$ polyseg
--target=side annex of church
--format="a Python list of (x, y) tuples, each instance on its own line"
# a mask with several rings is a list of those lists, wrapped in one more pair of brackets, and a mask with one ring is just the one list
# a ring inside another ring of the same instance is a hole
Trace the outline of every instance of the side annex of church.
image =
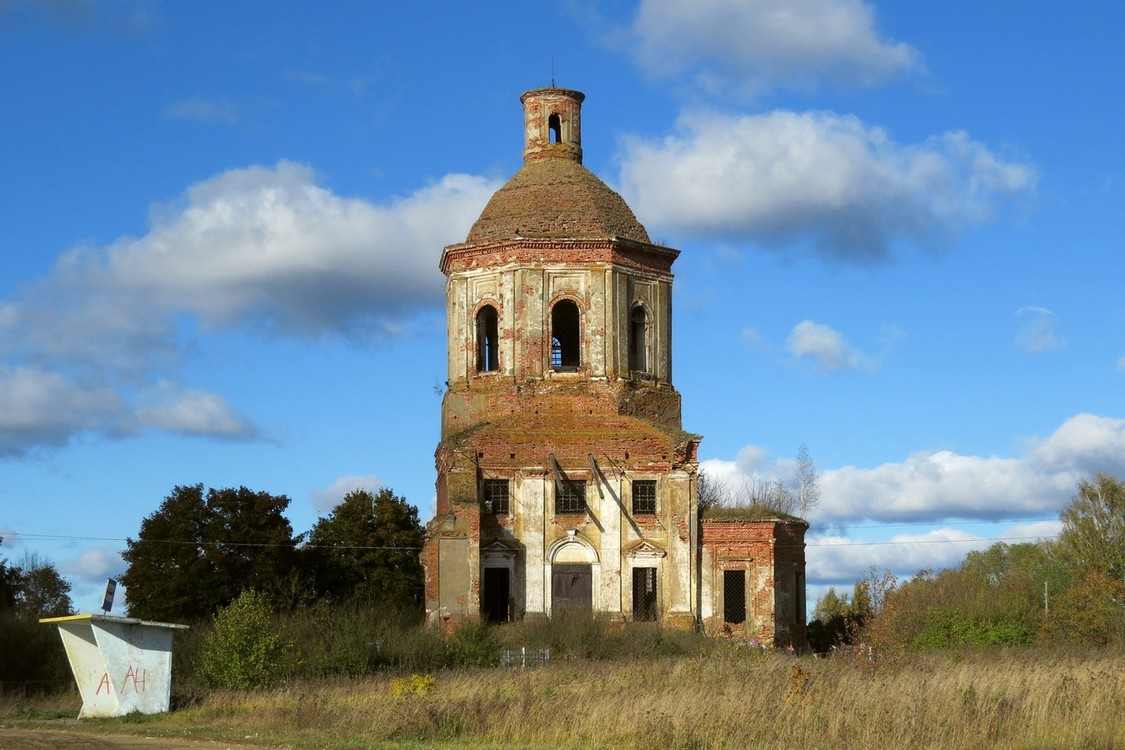
[(622, 198), (582, 165), (582, 92), (550, 86), (523, 93), (524, 165), (491, 199), (463, 242), (445, 247), (439, 263), (446, 280), (448, 386), (442, 405), (441, 440), (436, 451), (437, 499), (424, 550), (426, 624), (448, 631), (477, 618), (499, 622), (550, 616), (566, 608), (590, 611), (617, 621), (651, 621), (670, 626), (757, 637), (766, 644), (801, 647), (805, 644), (804, 520), (768, 514), (752, 518), (699, 511), (697, 452), (701, 437), (681, 428), (681, 397), (672, 384), (672, 265), (680, 251), (653, 243)]

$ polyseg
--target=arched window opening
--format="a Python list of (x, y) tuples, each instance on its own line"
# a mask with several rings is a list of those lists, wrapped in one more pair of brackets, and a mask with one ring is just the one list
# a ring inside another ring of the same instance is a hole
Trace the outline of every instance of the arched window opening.
[(570, 300), (561, 300), (552, 307), (551, 326), (551, 367), (557, 371), (576, 371), (580, 364), (579, 310), (577, 304)]
[(551, 114), (548, 119), (549, 137), (550, 143), (562, 143), (561, 126), (561, 121), (558, 114)]
[(496, 309), (490, 305), (484, 305), (478, 312), (476, 318), (477, 358), (477, 371), (482, 372), (489, 372), (498, 370), (498, 317)]
[(629, 367), (631, 371), (649, 372), (648, 355), (648, 313), (642, 305), (635, 305), (630, 314), (629, 337)]

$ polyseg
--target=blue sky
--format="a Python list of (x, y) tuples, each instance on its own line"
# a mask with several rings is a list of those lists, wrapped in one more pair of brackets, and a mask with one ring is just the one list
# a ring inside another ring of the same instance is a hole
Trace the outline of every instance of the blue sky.
[(816, 461), (823, 498), (808, 536), (810, 603), (829, 585), (848, 587), (871, 565), (904, 576), (957, 563), (970, 549), (1052, 535), (1078, 480), (1102, 471), (1125, 476), (1125, 263), (1120, 259), (1125, 215), (1124, 5), (1114, 2), (867, 3), (856, 0), (649, 0), (605, 3), (129, 2), (4, 0), (0, 9), (0, 554), (13, 561), (29, 551), (49, 557), (72, 582), (78, 608), (96, 609), (104, 577), (121, 572), (124, 540), (176, 485), (239, 486), (290, 496), (294, 530), (305, 531), (351, 488), (389, 486), (430, 516), (445, 360), (440, 250), (462, 240), (487, 199), (522, 164), (521, 92), (552, 83), (584, 91), (584, 163), (622, 194), (654, 238), (683, 251), (675, 267), (674, 383), (684, 396), (684, 428), (705, 435), (701, 455), (709, 472), (738, 488), (785, 476), (802, 442)]

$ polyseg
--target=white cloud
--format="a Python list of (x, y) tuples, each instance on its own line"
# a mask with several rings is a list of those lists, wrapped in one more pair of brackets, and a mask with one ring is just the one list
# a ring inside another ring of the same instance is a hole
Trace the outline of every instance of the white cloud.
[(476, 176), (452, 175), (384, 205), (340, 196), (319, 185), (309, 167), (284, 161), (271, 168), (256, 166), (225, 172), (190, 187), (178, 202), (154, 209), (146, 235), (121, 239), (106, 247), (78, 247), (61, 256), (48, 276), (27, 287), (20, 299), (0, 301), (0, 455), (17, 455), (35, 447), (63, 445), (82, 432), (121, 436), (145, 428), (230, 438), (254, 437), (256, 429), (221, 397), (177, 382), (183, 352), (198, 331), (237, 330), (301, 338), (335, 334), (368, 340), (400, 333), (420, 312), (440, 308), (443, 281), (436, 265), (443, 246), (463, 239), (497, 184)]
[[(842, 524), (867, 519), (882, 522), (916, 522), (960, 518), (994, 521), (1057, 513), (1074, 495), (1078, 481), (1101, 472), (1117, 475), (1125, 474), (1125, 420), (1080, 413), (1065, 422), (1047, 438), (1031, 442), (1023, 456), (1013, 458), (994, 456), (983, 457), (957, 454), (950, 451), (918, 451), (899, 463), (887, 463), (872, 468), (846, 467), (819, 471), (821, 506), (809, 516), (814, 525)], [(751, 486), (762, 479), (786, 479), (786, 461), (769, 463), (760, 447), (743, 447), (735, 461), (712, 459), (703, 462), (704, 471), (732, 487)]]
[(91, 548), (83, 550), (77, 557), (59, 563), (58, 568), (59, 572), (81, 582), (93, 584), (104, 583), (105, 579), (119, 575), (128, 567), (122, 558), (119, 550), (107, 548)]
[(1053, 471), (1072, 471), (1088, 479), (1100, 472), (1115, 475), (1125, 475), (1125, 420), (1084, 413), (1070, 418), (1046, 440), (1034, 441), (1029, 455), (1032, 462)]
[(696, 0), (689, 3), (678, 0), (641, 0), (634, 17), (629, 41), (639, 66), (649, 74), (662, 77), (686, 74), (694, 84), (714, 93), (733, 92), (748, 97), (778, 86), (809, 88), (822, 81), (838, 84), (870, 86), (921, 67), (919, 54), (908, 45), (881, 40), (875, 26), (874, 7), (859, 0)]
[(1078, 476), (1072, 471), (1051, 471), (1025, 459), (967, 456), (948, 451), (921, 452), (911, 455), (902, 463), (889, 463), (870, 469), (848, 467), (824, 472), (821, 477), (822, 505), (814, 517), (828, 521), (851, 518), (869, 518), (883, 521), (933, 519), (946, 517), (999, 518), (1056, 511), (1074, 489)]
[(100, 253), (73, 252), (61, 265), (74, 268), (81, 278), (123, 294), (139, 294), (159, 310), (194, 313), (208, 326), (266, 322), (281, 334), (315, 336), (326, 331), (361, 332), (386, 329), (419, 308), (439, 304), (443, 281), (435, 270), (442, 247), (462, 239), (498, 185), (478, 177), (454, 174), (387, 205), (375, 205), (360, 199), (339, 197), (317, 184), (309, 167), (282, 161), (275, 168), (253, 167), (229, 171), (190, 188), (181, 203), (155, 211), (150, 232), (143, 238), (122, 240)]
[(234, 412), (230, 405), (221, 397), (215, 394), (189, 390), (171, 383), (163, 382), (146, 392), (136, 410), (138, 420), (142, 426), (184, 433), (243, 438), (251, 435), (256, 431), (244, 418)]
[(863, 370), (870, 371), (876, 369), (876, 363), (865, 355), (855, 350), (845, 341), (840, 333), (826, 325), (805, 320), (795, 326), (787, 341), (788, 350), (796, 357), (808, 357), (813, 359), (821, 370), (828, 372), (838, 372), (844, 370)]
[(950, 243), (960, 231), (989, 219), (1003, 201), (1034, 191), (1038, 172), (1030, 165), (1002, 159), (963, 132), (948, 132), (915, 145), (896, 144), (882, 129), (865, 125), (856, 117), (824, 112), (799, 113), (787, 111), (738, 116), (696, 111), (681, 116), (676, 133), (659, 140), (631, 137), (623, 143), (620, 188), (634, 210), (658, 230), (783, 248), (806, 242), (824, 258), (862, 263), (886, 259), (895, 244), (910, 242), (927, 248)]
[(1016, 311), (1015, 316), (1025, 321), (1023, 327), (1016, 336), (1016, 342), (1022, 348), (1030, 352), (1038, 353), (1058, 348), (1064, 345), (1065, 341), (1057, 331), (1057, 317), (1051, 310), (1041, 307), (1025, 306)]
[(877, 541), (832, 534), (824, 535), (809, 533), (806, 538), (807, 546), (806, 558), (808, 579), (837, 585), (854, 583), (863, 573), (874, 567), (877, 571), (890, 570), (900, 578), (913, 575), (923, 569), (937, 570), (958, 565), (968, 552), (987, 548), (993, 543), (961, 530), (946, 528), (938, 528), (918, 534), (899, 534)]
[[(964, 456), (947, 451), (914, 453), (901, 463), (889, 463), (869, 469), (846, 467), (819, 472), (822, 505), (808, 516), (812, 526), (806, 538), (810, 605), (830, 584), (845, 592), (868, 569), (889, 570), (902, 581), (924, 569), (938, 570), (958, 565), (969, 551), (986, 549), (999, 541), (1017, 545), (1056, 537), (1062, 526), (1058, 520), (1020, 520), (1054, 515), (1073, 498), (1078, 481), (1100, 472), (1125, 475), (1125, 420), (1080, 413), (1065, 422), (1047, 438), (1032, 442), (1022, 456), (1016, 458)], [(761, 447), (750, 445), (741, 449), (735, 460), (710, 459), (702, 462), (702, 470), (738, 494), (738, 489), (789, 478), (790, 468), (787, 460), (770, 461)], [(888, 534), (895, 524), (939, 523), (956, 518), (980, 521), (967, 530), (944, 525), (919, 533)]]
[(334, 480), (329, 487), (312, 493), (312, 503), (318, 513), (324, 513), (330, 511), (343, 500), (346, 495), (355, 490), (366, 490), (372, 493), (378, 493), (384, 486), (383, 480), (375, 475), (344, 475)]

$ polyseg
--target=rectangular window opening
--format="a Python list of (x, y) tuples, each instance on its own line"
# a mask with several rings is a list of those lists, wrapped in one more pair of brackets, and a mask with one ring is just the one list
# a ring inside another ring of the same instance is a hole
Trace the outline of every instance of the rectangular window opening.
[(656, 514), (656, 480), (633, 480), (631, 484), (632, 504), (632, 511), (634, 515), (652, 514)]
[(555, 514), (564, 514), (583, 513), (586, 508), (585, 498), (586, 492), (586, 480), (561, 480), (555, 482)]
[(510, 498), (509, 481), (505, 479), (486, 479), (482, 482), (481, 493), (482, 509), (484, 513), (496, 515), (505, 515), (510, 513)]

